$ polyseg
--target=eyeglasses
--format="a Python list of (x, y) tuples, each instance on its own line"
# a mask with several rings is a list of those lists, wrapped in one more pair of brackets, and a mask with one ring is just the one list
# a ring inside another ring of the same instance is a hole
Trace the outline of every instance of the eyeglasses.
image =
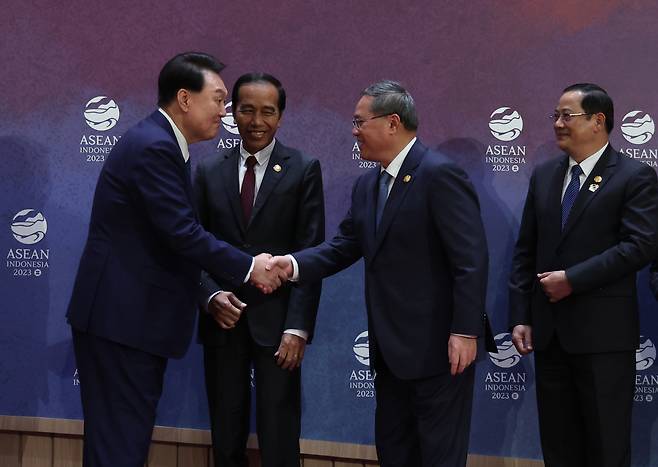
[(388, 114), (384, 114), (375, 116), (365, 119), (352, 119), (353, 126), (356, 130), (361, 129), (362, 125), (366, 122), (371, 120), (389, 116), (394, 114), (392, 113), (386, 113)]
[(564, 123), (569, 123), (573, 117), (592, 115), (593, 114), (585, 112), (573, 113), (562, 113), (556, 112), (554, 113), (548, 117), (551, 121), (555, 123), (556, 122), (561, 118)]

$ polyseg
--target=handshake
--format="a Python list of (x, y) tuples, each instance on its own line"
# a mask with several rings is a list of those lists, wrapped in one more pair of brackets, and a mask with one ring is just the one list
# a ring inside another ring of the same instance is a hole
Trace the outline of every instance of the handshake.
[(273, 256), (267, 253), (263, 253), (254, 257), (254, 265), (249, 278), (249, 282), (260, 290), (263, 294), (269, 294), (273, 292), (284, 283), (293, 277), (293, 269), (292, 262), (289, 257), (283, 256)]

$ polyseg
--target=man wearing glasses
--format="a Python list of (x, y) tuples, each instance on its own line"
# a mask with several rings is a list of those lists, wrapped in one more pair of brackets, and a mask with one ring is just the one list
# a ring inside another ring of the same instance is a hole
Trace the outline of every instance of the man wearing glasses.
[(354, 112), (353, 129), (363, 159), (380, 163), (381, 167), (359, 177), (353, 186), (351, 207), (341, 224), (337, 237), (316, 247), (273, 259), (269, 262), (287, 268), (290, 277), (303, 283), (320, 279), (346, 268), (362, 257), (365, 261), (365, 283), (371, 364), (375, 369), (376, 400), (375, 435), (378, 455), (381, 466), (465, 466), (468, 447), (477, 337), (485, 334), (485, 302), (488, 260), (487, 247), (476, 193), (466, 174), (441, 154), (427, 148), (416, 137), (418, 122), (413, 98), (399, 83), (381, 80), (364, 90)]
[(557, 144), (565, 154), (537, 167), (531, 178), (513, 261), (510, 283), (510, 325), (514, 344), (520, 353), (527, 354), (535, 350), (537, 398), (542, 449), (546, 466), (630, 466), (630, 441), (636, 350), (639, 339), (639, 321), (636, 293), (636, 272), (655, 257), (658, 214), (658, 189), (654, 170), (615, 151), (607, 141), (613, 126), (613, 102), (605, 91), (595, 84), (576, 84), (565, 88), (552, 117)]

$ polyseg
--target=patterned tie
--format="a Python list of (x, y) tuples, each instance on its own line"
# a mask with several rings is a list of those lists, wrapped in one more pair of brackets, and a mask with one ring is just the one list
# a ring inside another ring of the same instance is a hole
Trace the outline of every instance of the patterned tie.
[(241, 205), (243, 213), (243, 218), (246, 226), (249, 222), (254, 202), (255, 186), (255, 178), (254, 165), (258, 162), (254, 156), (249, 156), (245, 163), (247, 169), (244, 176), (241, 188)]
[(571, 178), (565, 192), (562, 202), (562, 229), (565, 226), (571, 209), (579, 192), (580, 186), (580, 176), (583, 172), (580, 166), (576, 164), (571, 168)]
[(376, 229), (379, 226), (382, 216), (388, 195), (388, 187), (390, 179), (392, 178), (390, 174), (384, 170), (380, 175), (378, 185), (377, 211), (376, 212)]

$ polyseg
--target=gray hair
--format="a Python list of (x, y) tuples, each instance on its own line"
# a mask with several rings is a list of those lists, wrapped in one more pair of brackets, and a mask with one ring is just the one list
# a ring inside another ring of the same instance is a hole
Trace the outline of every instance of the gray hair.
[(401, 84), (395, 81), (389, 80), (382, 80), (371, 85), (364, 90), (360, 95), (374, 97), (371, 106), (371, 111), (376, 115), (394, 114), (398, 115), (402, 123), (407, 130), (415, 131), (418, 127), (418, 119), (413, 98)]

